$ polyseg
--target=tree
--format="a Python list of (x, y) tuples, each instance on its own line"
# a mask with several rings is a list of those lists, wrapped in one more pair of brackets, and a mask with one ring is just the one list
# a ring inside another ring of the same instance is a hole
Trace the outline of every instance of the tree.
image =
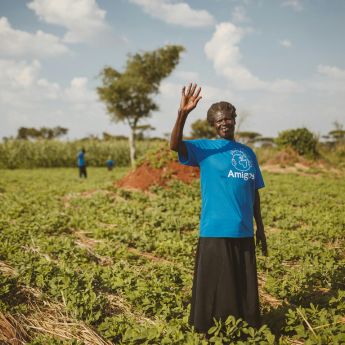
[(68, 129), (60, 126), (58, 126), (53, 128), (53, 138), (57, 138), (65, 135), (68, 133)]
[(336, 143), (341, 142), (345, 140), (345, 130), (343, 129), (343, 125), (337, 121), (336, 120), (333, 124), (335, 128), (335, 129), (329, 132), (328, 134)]
[(20, 127), (17, 131), (17, 139), (26, 140), (28, 139), (29, 135), (29, 129), (25, 127)]
[(339, 142), (345, 140), (345, 130), (333, 130), (328, 133), (329, 135), (334, 141)]
[(316, 158), (318, 154), (317, 150), (317, 146), (318, 140), (316, 136), (306, 128), (299, 128), (297, 129), (287, 130), (280, 132), (276, 141), (277, 145), (281, 148), (290, 147), (295, 150), (298, 154), (303, 155), (309, 156), (313, 158)]
[(55, 139), (68, 133), (68, 129), (63, 127), (58, 126), (56, 127), (50, 128), (46, 127), (42, 127), (38, 129), (31, 127), (30, 128), (24, 127), (20, 127), (18, 130), (17, 135), (17, 139), (27, 140), (30, 139), (46, 139), (48, 140)]
[(256, 141), (254, 140), (261, 136), (261, 134), (256, 132), (248, 131), (244, 131), (238, 132), (237, 130), (236, 135), (236, 139), (241, 142), (245, 144), (251, 142)]
[(145, 140), (143, 139), (149, 138), (147, 133), (147, 136), (146, 137), (146, 133), (150, 132), (151, 131), (155, 130), (156, 128), (148, 124), (143, 124), (145, 125), (138, 125), (137, 128), (137, 132), (135, 138), (138, 140)]
[(182, 46), (168, 45), (164, 47), (150, 52), (138, 53), (134, 55), (129, 55), (125, 70), (121, 73), (111, 67), (107, 66), (101, 71), (100, 75), (102, 79), (102, 86), (98, 87), (97, 91), (101, 100), (106, 104), (107, 110), (111, 118), (115, 122), (122, 121), (127, 123), (130, 128), (130, 133), (129, 140), (131, 164), (135, 166), (136, 151), (135, 144), (135, 137), (136, 131), (141, 120), (150, 116), (153, 111), (158, 110), (158, 106), (154, 101), (152, 96), (158, 93), (161, 80), (169, 75), (178, 63), (180, 58), (180, 53), (185, 50)]
[(103, 139), (104, 141), (119, 140), (128, 140), (128, 137), (127, 137), (123, 135), (113, 135), (106, 132), (103, 132)]
[(191, 137), (192, 139), (201, 138), (207, 138), (211, 139), (216, 137), (217, 135), (216, 130), (210, 125), (206, 119), (204, 120), (199, 119), (197, 120), (191, 124)]

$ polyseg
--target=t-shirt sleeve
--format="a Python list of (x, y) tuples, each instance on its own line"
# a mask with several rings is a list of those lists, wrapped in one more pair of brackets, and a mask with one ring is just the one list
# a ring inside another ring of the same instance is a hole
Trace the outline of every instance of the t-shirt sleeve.
[(254, 158), (255, 174), (255, 190), (260, 189), (265, 187), (264, 181), (262, 176), (261, 171), (256, 158), (255, 154), (253, 153), (254, 154)]
[(199, 160), (198, 149), (197, 140), (183, 140), (184, 145), (185, 144), (188, 156), (189, 157), (185, 157), (181, 152), (178, 152), (178, 159), (181, 164), (191, 166), (199, 166)]

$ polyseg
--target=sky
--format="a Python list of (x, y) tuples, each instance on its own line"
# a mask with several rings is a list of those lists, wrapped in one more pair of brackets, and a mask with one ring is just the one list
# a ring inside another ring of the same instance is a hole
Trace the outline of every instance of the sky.
[(161, 82), (159, 95), (155, 96), (159, 109), (141, 123), (154, 126), (151, 136), (163, 136), (171, 131), (176, 119), (182, 86), (194, 81), (202, 87), (202, 98), (197, 107), (188, 117), (185, 133), (189, 133), (191, 123), (199, 119), (204, 119), (211, 104), (220, 101), (228, 101), (235, 105), (240, 119), (240, 130), (260, 132), (263, 136), (277, 136), (282, 130), (305, 127), (319, 135), (324, 135), (334, 128), (334, 121), (345, 125), (345, 0), (120, 0), (0, 0), (0, 137), (15, 136), (19, 127), (48, 127), (61, 126), (69, 129), (68, 140), (106, 132), (116, 135), (129, 135), (127, 124), (111, 122), (104, 105), (99, 99), (95, 88), (101, 85), (99, 74), (106, 65), (123, 72), (129, 54), (157, 49), (167, 44), (177, 44), (186, 47), (180, 62), (171, 75)]

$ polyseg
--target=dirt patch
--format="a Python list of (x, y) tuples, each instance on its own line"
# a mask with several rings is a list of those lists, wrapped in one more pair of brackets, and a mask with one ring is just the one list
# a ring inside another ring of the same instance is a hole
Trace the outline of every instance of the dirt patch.
[(150, 164), (145, 162), (136, 169), (132, 171), (126, 176), (124, 178), (117, 182), (117, 186), (124, 188), (131, 188), (143, 190), (148, 190), (151, 186), (156, 185), (165, 186), (170, 180), (176, 179), (186, 183), (189, 183), (198, 178), (199, 178), (199, 168), (182, 165), (177, 162), (168, 162), (165, 167), (159, 168), (152, 167)]

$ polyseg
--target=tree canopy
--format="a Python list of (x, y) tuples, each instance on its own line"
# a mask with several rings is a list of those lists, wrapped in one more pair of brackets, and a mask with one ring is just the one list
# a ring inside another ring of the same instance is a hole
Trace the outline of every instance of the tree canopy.
[(201, 138), (207, 138), (211, 139), (216, 137), (217, 135), (216, 130), (210, 125), (206, 119), (204, 120), (199, 119), (197, 120), (191, 124), (191, 137), (192, 139)]
[(57, 138), (67, 134), (68, 133), (68, 129), (63, 127), (58, 126), (56, 127), (50, 128), (46, 127), (42, 127), (38, 129), (33, 127), (20, 127), (17, 132), (17, 139), (21, 139), (25, 140), (32, 139), (47, 139), (49, 140)]
[(241, 132), (236, 132), (236, 139), (240, 141), (241, 142), (246, 143), (251, 142), (260, 137), (261, 137), (261, 134), (256, 132), (248, 131), (239, 131)]
[(168, 76), (179, 62), (180, 55), (184, 50), (183, 46), (173, 45), (168, 45), (153, 51), (129, 55), (125, 69), (122, 73), (107, 65), (100, 73), (102, 85), (96, 89), (100, 98), (106, 105), (107, 110), (111, 118), (115, 122), (122, 121), (127, 123), (130, 127), (131, 131), (130, 139), (131, 157), (132, 164), (134, 163), (135, 157), (135, 147), (134, 143), (135, 137), (135, 133), (141, 120), (150, 116), (153, 111), (158, 110), (158, 106), (153, 99), (152, 96), (158, 93), (161, 80)]
[(279, 148), (291, 147), (293, 149), (301, 155), (305, 155), (309, 156), (313, 158), (317, 157), (318, 153), (317, 150), (317, 146), (318, 140), (316, 136), (306, 128), (300, 128), (296, 129), (287, 130), (280, 132), (276, 141)]
[(330, 137), (336, 141), (341, 141), (345, 140), (345, 130), (341, 129), (335, 129), (337, 130), (333, 130), (328, 133)]

